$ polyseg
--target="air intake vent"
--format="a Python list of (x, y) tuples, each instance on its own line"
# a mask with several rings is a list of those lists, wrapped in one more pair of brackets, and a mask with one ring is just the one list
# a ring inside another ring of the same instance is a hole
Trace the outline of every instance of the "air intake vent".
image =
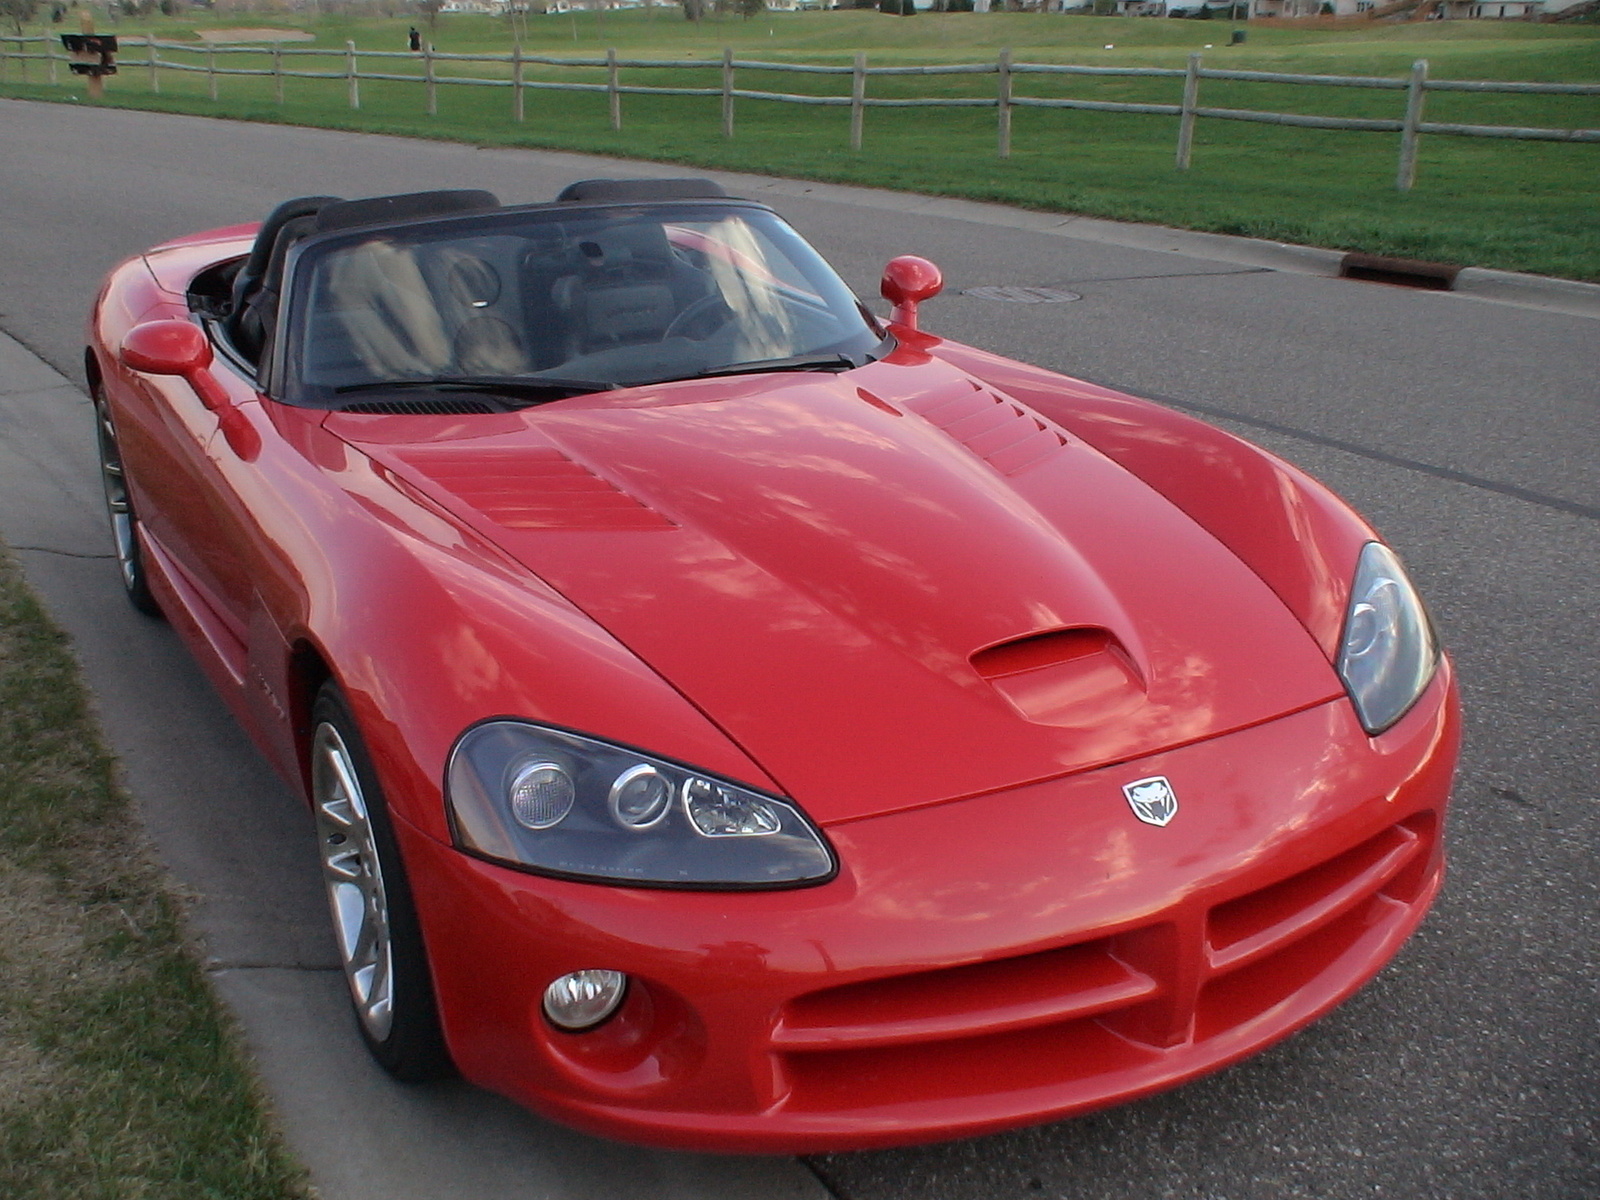
[(983, 650), (972, 655), (970, 660), (975, 670), (986, 679), (992, 680), (1073, 661), (1108, 651), (1115, 643), (1109, 632), (1101, 628), (1084, 627), (1046, 632), (1032, 635)]
[(468, 399), (438, 399), (434, 400), (379, 401), (358, 402), (345, 405), (341, 411), (348, 413), (371, 415), (456, 415), (489, 413), (496, 411), (495, 407), (485, 401)]

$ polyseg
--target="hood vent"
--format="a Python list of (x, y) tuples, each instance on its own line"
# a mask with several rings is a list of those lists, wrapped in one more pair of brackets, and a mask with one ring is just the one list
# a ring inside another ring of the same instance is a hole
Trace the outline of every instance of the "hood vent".
[(967, 388), (938, 391), (909, 401), (905, 406), (951, 436), (1005, 476), (1015, 476), (1048, 460), (1068, 444), (1066, 438), (1019, 404), (971, 383)]
[(402, 458), (467, 504), (505, 528), (531, 530), (644, 531), (678, 528), (673, 522), (553, 447), (467, 452), (409, 450)]

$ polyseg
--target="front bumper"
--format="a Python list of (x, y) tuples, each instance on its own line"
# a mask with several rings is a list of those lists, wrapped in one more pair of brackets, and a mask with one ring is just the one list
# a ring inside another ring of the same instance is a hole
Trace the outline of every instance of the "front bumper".
[[(1374, 975), (1421, 920), (1443, 876), (1442, 822), (1458, 748), (1459, 718), (1447, 662), (1418, 706), (1380, 739), (1367, 738), (1344, 700), (1143, 760), (994, 794), (830, 827), (843, 869), (828, 885), (788, 892), (710, 893), (619, 888), (544, 879), (480, 862), (403, 827), (403, 844), (428, 942), (446, 1036), (464, 1076), (560, 1121), (621, 1139), (687, 1148), (753, 1152), (843, 1150), (964, 1136), (1076, 1114), (1172, 1086), (1260, 1050), (1331, 1009)], [(592, 1032), (560, 1033), (540, 1016), (540, 996), (551, 978), (586, 967), (625, 970), (634, 980), (620, 1013)], [(1139, 823), (1121, 794), (1123, 783), (1164, 774), (1181, 801), (1177, 817), (1165, 829)]]

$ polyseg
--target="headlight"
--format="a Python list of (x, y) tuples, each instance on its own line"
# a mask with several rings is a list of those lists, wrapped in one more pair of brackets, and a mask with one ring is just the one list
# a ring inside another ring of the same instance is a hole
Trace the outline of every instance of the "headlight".
[(1376, 542), (1365, 544), (1358, 561), (1337, 667), (1366, 732), (1376, 735), (1391, 726), (1410, 708), (1434, 675), (1438, 653), (1431, 625), (1419, 598), (1397, 557), (1386, 547)]
[(834, 857), (822, 837), (794, 804), (691, 769), (591, 738), (518, 721), (496, 720), (473, 727), (458, 740), (448, 766), (446, 794), (458, 843), (471, 853), (513, 866), (569, 877), (643, 885), (724, 888), (780, 887), (819, 882), (834, 875)]

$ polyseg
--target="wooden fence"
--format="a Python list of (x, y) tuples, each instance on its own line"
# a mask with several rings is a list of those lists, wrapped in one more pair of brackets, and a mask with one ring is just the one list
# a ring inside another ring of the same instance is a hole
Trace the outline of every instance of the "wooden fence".
[[(1176, 168), (1189, 169), (1196, 121), (1202, 118), (1313, 128), (1401, 134), (1396, 187), (1405, 192), (1415, 183), (1419, 140), (1422, 134), (1600, 144), (1600, 129), (1532, 128), (1423, 121), (1424, 99), (1428, 92), (1510, 93), (1585, 96), (1600, 95), (1600, 84), (1429, 80), (1426, 60), (1418, 60), (1407, 78), (1291, 74), (1204, 68), (1200, 53), (1190, 54), (1186, 68), (1108, 67), (1014, 62), (1008, 49), (993, 62), (943, 65), (868, 67), (865, 53), (857, 53), (851, 65), (812, 65), (737, 59), (726, 49), (720, 61), (624, 59), (611, 49), (602, 57), (557, 58), (523, 53), (519, 46), (509, 54), (442, 54), (425, 45), (420, 52), (358, 51), (352, 41), (340, 50), (283, 46), (220, 46), (159, 42), (152, 36), (142, 39), (122, 38), (121, 70), (147, 72), (150, 91), (159, 93), (161, 71), (205, 74), (211, 99), (217, 97), (220, 76), (271, 77), (277, 102), (283, 104), (286, 79), (345, 80), (349, 107), (359, 109), (362, 81), (411, 82), (421, 86), (426, 113), (436, 116), (439, 87), (489, 87), (510, 89), (512, 120), (525, 120), (525, 93), (533, 89), (606, 94), (611, 128), (622, 129), (624, 95), (720, 96), (723, 137), (734, 137), (736, 100), (850, 108), (850, 148), (861, 150), (867, 108), (979, 107), (997, 109), (998, 157), (1011, 155), (1012, 114), (1016, 108), (1056, 108), (1178, 117)], [(1203, 107), (1198, 100), (1202, 80), (1404, 91), (1404, 111), (1393, 120)], [(1179, 103), (1137, 103), (1017, 94), (1017, 78), (1030, 75), (1182, 79)], [(69, 59), (51, 36), (0, 35), (0, 81), (28, 80), (30, 65), (57, 85)], [(994, 96), (869, 97), (867, 83), (872, 77), (996, 75)], [(799, 94), (741, 88), (734, 82), (739, 71), (849, 77), (849, 94)], [(621, 83), (621, 71), (686, 70), (718, 72), (717, 83), (699, 88)], [(605, 70), (605, 83), (528, 79), (528, 68)], [(455, 63), (492, 64), (493, 75), (443, 75)], [(271, 65), (227, 67), (218, 63), (242, 54), (267, 59)], [(407, 63), (407, 72), (364, 68), (398, 60)], [(317, 60), (335, 59), (336, 70), (308, 69)]]

